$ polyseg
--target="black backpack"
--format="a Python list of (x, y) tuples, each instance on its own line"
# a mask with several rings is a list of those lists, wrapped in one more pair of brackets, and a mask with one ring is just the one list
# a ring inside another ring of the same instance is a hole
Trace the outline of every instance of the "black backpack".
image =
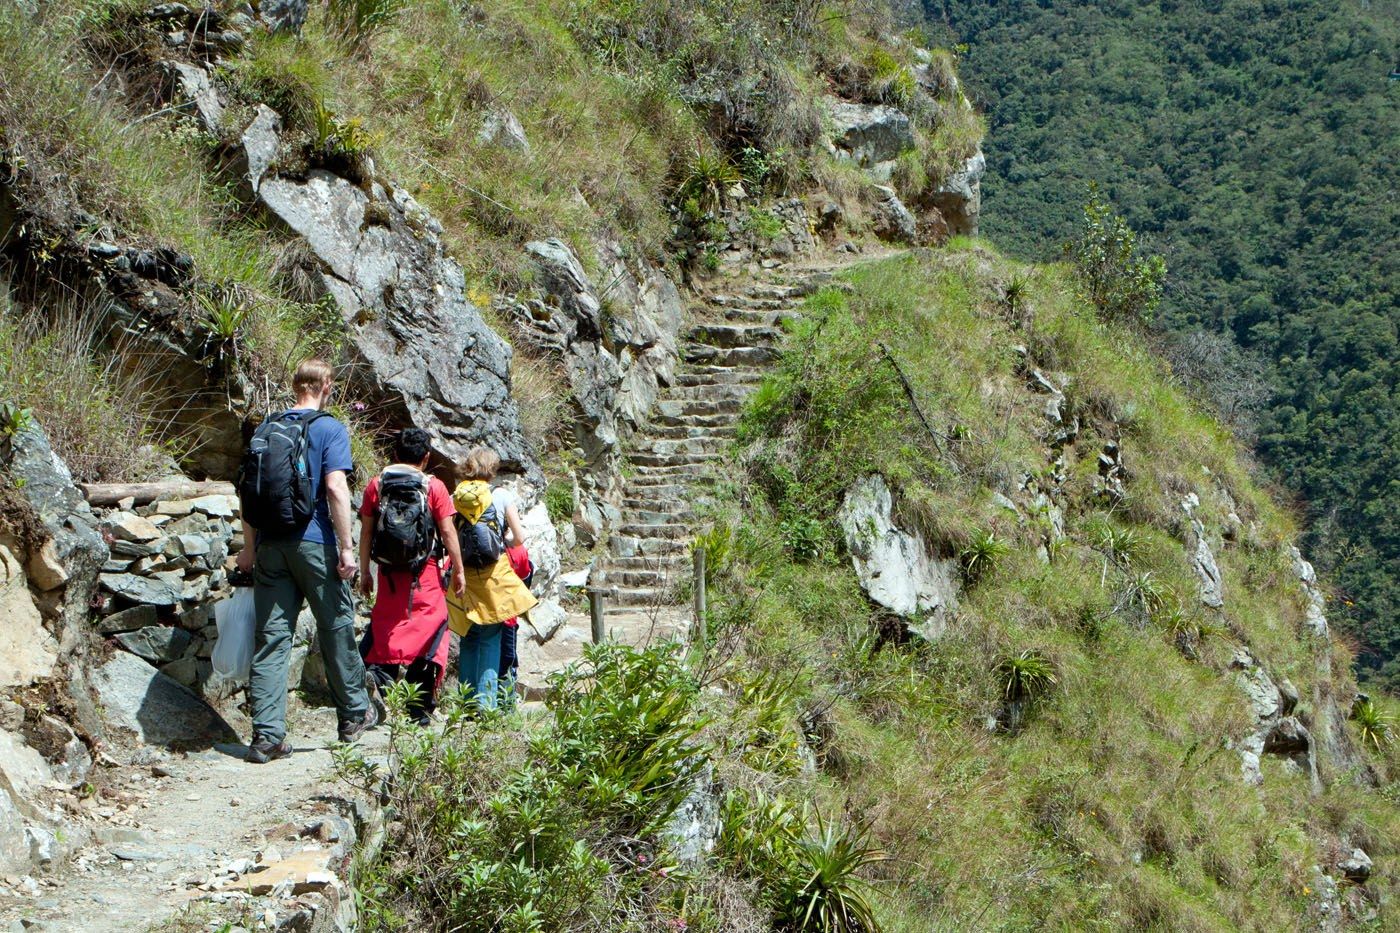
[(457, 520), (459, 543), (464, 566), (479, 569), (484, 569), (493, 566), (505, 552), (505, 545), (497, 506), (493, 503), (474, 524), (459, 514)]
[(310, 425), (328, 414), (318, 411), (307, 413), (289, 411), (266, 419), (256, 429), (244, 454), (236, 483), (243, 516), (259, 533), (275, 536), (302, 532), (311, 520), (317, 504), (312, 495), (313, 482), (308, 463), (308, 433)]
[(378, 507), (371, 539), (371, 558), (378, 565), (389, 570), (411, 570), (415, 580), (434, 554), (436, 542), (435, 525), (428, 502), (429, 477), (419, 471), (400, 467), (389, 467), (380, 474)]

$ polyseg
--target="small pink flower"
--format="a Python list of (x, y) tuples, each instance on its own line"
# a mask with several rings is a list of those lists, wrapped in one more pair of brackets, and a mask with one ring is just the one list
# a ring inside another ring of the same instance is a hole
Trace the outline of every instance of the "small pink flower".
[(642, 854), (638, 856), (638, 860), (639, 864), (646, 864), (648, 860), (646, 854)]
[(367, 407), (365, 403), (361, 402), (357, 402), (352, 405), (354, 411), (359, 412), (363, 412)]

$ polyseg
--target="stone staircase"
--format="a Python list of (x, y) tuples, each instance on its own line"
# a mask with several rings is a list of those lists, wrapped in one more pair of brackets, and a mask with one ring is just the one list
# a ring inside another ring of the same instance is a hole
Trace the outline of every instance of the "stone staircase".
[[(695, 521), (727, 459), (745, 398), (756, 389), (780, 353), (784, 322), (798, 318), (805, 296), (827, 282), (840, 265), (817, 264), (765, 272), (762, 279), (730, 283), (696, 299), (691, 308), (692, 323), (682, 338), (681, 361), (674, 382), (660, 394), (649, 425), (634, 437), (624, 470), (626, 493), (605, 554), (595, 566), (588, 584), (604, 592), (605, 626), (610, 637), (637, 646), (687, 634), (693, 617), (688, 598), (683, 600), (692, 571), (690, 548)], [(571, 613), (564, 629), (542, 646), (521, 641), (521, 680), (528, 696), (538, 696), (546, 675), (578, 657), (592, 633), (587, 611)]]
[(640, 608), (676, 605), (678, 593), (691, 573), (690, 543), (694, 519), (734, 440), (742, 404), (763, 379), (768, 366), (777, 360), (783, 338), (782, 319), (795, 318), (809, 286), (768, 281), (752, 283), (733, 294), (711, 294), (696, 309), (696, 321), (684, 335), (682, 362), (674, 382), (659, 396), (650, 425), (635, 438), (625, 471), (627, 491), (605, 560), (594, 574), (593, 585), (609, 589), (610, 615), (624, 616)]

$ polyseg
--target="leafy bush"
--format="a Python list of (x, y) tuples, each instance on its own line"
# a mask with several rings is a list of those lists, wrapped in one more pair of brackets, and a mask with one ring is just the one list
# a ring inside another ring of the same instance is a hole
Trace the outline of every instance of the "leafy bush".
[(1053, 663), (1041, 653), (1033, 649), (1026, 649), (1017, 654), (1004, 657), (998, 664), (996, 670), (1001, 680), (1003, 697), (1008, 701), (1031, 700), (1044, 695), (1057, 685), (1058, 680)]
[(1142, 326), (1151, 320), (1161, 299), (1166, 272), (1165, 261), (1159, 256), (1144, 256), (1139, 249), (1136, 235), (1123, 218), (1115, 214), (1093, 188), (1084, 209), (1079, 237), (1064, 248), (1075, 268), (1086, 297), (1099, 311), (1105, 320)]
[[(653, 928), (702, 912), (703, 897), (690, 910), (679, 896), (661, 829), (687, 794), (708, 749), (696, 737), (707, 721), (696, 710), (697, 689), (671, 644), (640, 651), (613, 643), (587, 647), (584, 659), (553, 678), (548, 703), (553, 719), (525, 736), (504, 712), (479, 717), (475, 705), (459, 693), (445, 698), (442, 734), (414, 725), (402, 714), (408, 702), (405, 684), (390, 689), (391, 741), (398, 763), (386, 790), (398, 825), (363, 884), (367, 928), (499, 931)], [(349, 747), (336, 756), (340, 775), (355, 784), (377, 792), (384, 774)]]
[(1004, 540), (998, 537), (993, 531), (979, 529), (974, 532), (968, 545), (962, 552), (962, 557), (964, 572), (969, 582), (975, 583), (995, 568), (996, 564), (1011, 551), (1010, 545)]

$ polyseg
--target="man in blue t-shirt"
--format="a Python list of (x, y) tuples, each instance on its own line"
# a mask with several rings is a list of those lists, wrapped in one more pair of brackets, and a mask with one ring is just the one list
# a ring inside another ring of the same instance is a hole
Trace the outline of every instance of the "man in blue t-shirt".
[[(308, 602), (317, 622), (318, 638), (329, 685), (338, 711), (340, 741), (354, 741), (379, 720), (366, 691), (365, 671), (355, 637), (351, 583), (359, 565), (351, 531), (351, 503), (347, 477), (353, 469), (348, 429), (329, 416), (317, 418), (306, 427), (308, 468), (315, 511), (303, 530), (284, 535), (260, 535), (244, 516), (245, 547), (238, 555), (238, 569), (254, 573), (255, 644), (248, 691), (254, 732), (247, 755), (249, 762), (262, 763), (291, 754), (291, 746), (286, 742), (287, 678), (293, 635), (303, 601)], [(308, 417), (324, 408), (332, 394), (332, 368), (322, 360), (312, 359), (301, 363), (292, 380), (297, 405), (277, 418)]]

